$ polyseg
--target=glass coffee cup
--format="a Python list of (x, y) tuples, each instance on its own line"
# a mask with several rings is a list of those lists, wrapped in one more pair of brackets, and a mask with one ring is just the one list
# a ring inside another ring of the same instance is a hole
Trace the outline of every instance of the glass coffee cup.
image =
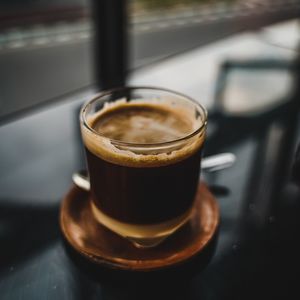
[(192, 210), (200, 173), (201, 154), (205, 138), (207, 119), (206, 110), (198, 103), (192, 99), (179, 93), (161, 88), (137, 87), (127, 87), (102, 92), (84, 105), (81, 111), (80, 118), (82, 136), (85, 148), (91, 188), (90, 193), (91, 207), (94, 217), (104, 226), (115, 233), (129, 240), (139, 247), (152, 247), (157, 245), (188, 221)]

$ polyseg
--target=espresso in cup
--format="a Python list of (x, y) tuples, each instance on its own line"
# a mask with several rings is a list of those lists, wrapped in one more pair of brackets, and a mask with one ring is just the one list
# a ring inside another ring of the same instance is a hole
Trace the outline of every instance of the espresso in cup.
[(205, 133), (206, 115), (201, 106), (182, 96), (166, 91), (161, 92), (154, 90), (160, 97), (150, 97), (147, 93), (142, 97), (144, 89), (139, 89), (139, 94), (135, 98), (132, 89), (128, 98), (128, 89), (125, 98), (120, 97), (119, 92), (117, 99), (107, 99), (107, 94), (97, 108), (91, 109), (93, 104), (101, 99), (101, 95), (82, 110), (82, 114), (86, 114), (82, 120), (82, 134), (86, 151), (87, 161), (91, 185), (91, 205), (95, 218), (102, 224), (114, 232), (133, 241), (140, 246), (153, 246), (175, 231), (188, 220), (192, 209), (199, 178), (200, 170), (201, 154)]

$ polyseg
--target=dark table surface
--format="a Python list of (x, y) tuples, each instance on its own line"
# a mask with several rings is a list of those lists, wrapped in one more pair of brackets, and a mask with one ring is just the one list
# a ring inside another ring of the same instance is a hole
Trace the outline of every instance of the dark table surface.
[(193, 276), (174, 282), (166, 275), (160, 285), (148, 278), (145, 286), (134, 280), (125, 283), (113, 276), (107, 279), (94, 277), (76, 263), (65, 247), (58, 223), (59, 207), (63, 197), (71, 186), (71, 173), (84, 167), (84, 156), (79, 134), (78, 111), (81, 103), (93, 92), (89, 91), (76, 96), (72, 101), (67, 101), (40, 109), (0, 127), (0, 242), (0, 299), (144, 299), (148, 298), (199, 299), (299, 299), (299, 266), (300, 192), (298, 186), (290, 179), (298, 131), (298, 110), (293, 97), (287, 104), (253, 116), (229, 116), (221, 113), (211, 114), (205, 155), (226, 151), (233, 152), (237, 158), (235, 165), (228, 169), (209, 174), (202, 174), (202, 178), (207, 182), (215, 195), (221, 210), (221, 221), (215, 252), (205, 269), (198, 270)]

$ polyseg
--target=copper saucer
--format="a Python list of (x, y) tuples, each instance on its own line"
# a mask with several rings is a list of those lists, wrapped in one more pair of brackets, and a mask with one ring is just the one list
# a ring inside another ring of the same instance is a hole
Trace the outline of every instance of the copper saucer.
[(103, 266), (115, 269), (135, 271), (150, 271), (162, 269), (183, 263), (198, 254), (202, 252), (214, 237), (219, 223), (219, 209), (215, 199), (204, 183), (200, 183), (197, 192), (195, 206), (190, 221), (161, 244), (153, 248), (143, 249), (136, 248), (132, 243), (108, 230), (95, 220), (90, 209), (88, 193), (75, 186), (73, 186), (63, 200), (60, 212), (60, 224), (62, 232), (68, 243), (79, 253), (93, 263)]

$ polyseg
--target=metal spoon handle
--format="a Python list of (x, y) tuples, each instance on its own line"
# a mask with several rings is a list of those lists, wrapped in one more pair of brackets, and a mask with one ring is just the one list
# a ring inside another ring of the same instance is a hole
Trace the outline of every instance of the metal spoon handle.
[(75, 172), (77, 173), (73, 173), (72, 178), (73, 183), (80, 188), (86, 191), (89, 191), (90, 189), (90, 183), (89, 178), (85, 175), (82, 174), (82, 172)]
[(203, 158), (201, 164), (201, 169), (210, 172), (212, 172), (227, 168), (233, 165), (236, 160), (236, 156), (234, 154), (230, 153), (220, 153), (222, 154), (218, 154)]
[[(201, 165), (201, 169), (210, 172), (212, 172), (227, 168), (233, 165), (236, 159), (235, 155), (231, 153), (223, 153), (211, 156), (202, 159)], [(82, 172), (77, 172), (72, 175), (72, 179), (75, 185), (79, 187), (84, 190), (89, 191), (90, 189), (90, 182), (86, 171), (80, 171)]]

